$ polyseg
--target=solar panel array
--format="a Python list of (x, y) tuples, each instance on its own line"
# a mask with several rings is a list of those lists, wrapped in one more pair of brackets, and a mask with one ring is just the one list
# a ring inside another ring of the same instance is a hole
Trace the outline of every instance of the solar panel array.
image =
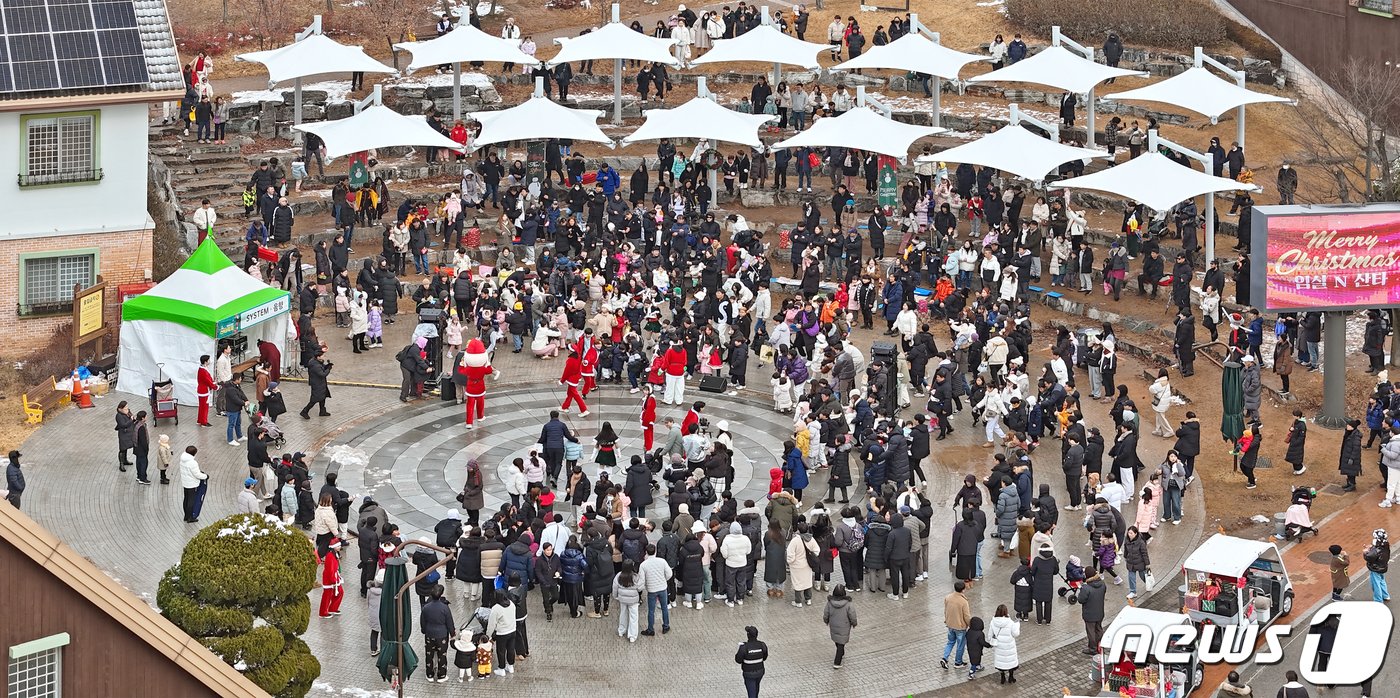
[(0, 0), (0, 93), (78, 89), (147, 84), (149, 77), (132, 0)]

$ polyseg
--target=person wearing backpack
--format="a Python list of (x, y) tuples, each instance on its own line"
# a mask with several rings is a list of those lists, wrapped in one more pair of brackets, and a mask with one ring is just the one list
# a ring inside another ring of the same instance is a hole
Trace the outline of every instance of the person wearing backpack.
[(635, 566), (639, 568), (644, 557), (647, 544), (647, 537), (645, 531), (641, 527), (640, 519), (633, 517), (628, 524), (628, 528), (621, 533), (617, 540), (620, 551), (624, 560), (631, 560)]
[(835, 527), (834, 538), (834, 545), (837, 549), (842, 573), (842, 577), (850, 591), (857, 592), (861, 590), (861, 583), (864, 575), (863, 556), (865, 537), (864, 525), (857, 519), (859, 508), (848, 506), (840, 511), (841, 518)]

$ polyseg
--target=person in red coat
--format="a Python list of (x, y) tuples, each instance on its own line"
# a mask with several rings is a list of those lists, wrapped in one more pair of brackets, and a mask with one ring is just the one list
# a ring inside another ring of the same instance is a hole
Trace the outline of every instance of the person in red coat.
[(657, 402), (654, 396), (650, 385), (644, 385), (643, 390), (643, 396), (640, 419), (643, 431), (644, 445), (644, 451), (650, 452), (653, 447), (654, 427), (656, 419), (656, 412)]
[(280, 382), (280, 375), (282, 358), (280, 349), (274, 344), (266, 340), (258, 340), (257, 346), (261, 360), (267, 363), (270, 367), (270, 382)]
[(197, 370), (197, 391), (198, 403), (197, 424), (204, 427), (210, 427), (209, 419), (210, 399), (217, 385), (213, 378), (212, 373), (209, 367), (211, 357), (203, 354), (200, 358), (200, 365)]
[(585, 397), (596, 388), (596, 377), (598, 357), (597, 343), (594, 334), (593, 328), (588, 327), (576, 342), (574, 349), (578, 354), (581, 361), (581, 378), (582, 382), (581, 395)]
[(566, 386), (566, 397), (561, 407), (561, 411), (567, 411), (571, 403), (576, 401), (580, 410), (580, 417), (588, 416), (589, 412), (583, 397), (579, 391), (579, 386), (582, 379), (582, 361), (577, 347), (570, 350), (570, 354), (564, 365), (563, 375), (561, 376), (560, 383)]
[(701, 413), (706, 405), (703, 401), (698, 401), (693, 404), (692, 409), (688, 411), (681, 424), (681, 431), (682, 435), (691, 433), (690, 429), (693, 425), (698, 429), (701, 417)]
[(484, 420), (484, 411), (486, 386), (485, 379), (497, 373), (491, 364), (483, 342), (476, 337), (467, 342), (457, 373), (465, 377), (464, 392), (466, 413), (465, 420), (467, 428), (474, 428), (474, 422)]
[(320, 617), (325, 618), (340, 614), (340, 606), (344, 596), (339, 557), (342, 544), (339, 538), (332, 538), (329, 544), (329, 550), (323, 559), (322, 586), (322, 593), (319, 610)]
[(663, 402), (669, 405), (678, 405), (683, 402), (685, 386), (685, 373), (688, 361), (686, 352), (679, 342), (673, 342), (664, 355), (665, 362), (666, 380)]

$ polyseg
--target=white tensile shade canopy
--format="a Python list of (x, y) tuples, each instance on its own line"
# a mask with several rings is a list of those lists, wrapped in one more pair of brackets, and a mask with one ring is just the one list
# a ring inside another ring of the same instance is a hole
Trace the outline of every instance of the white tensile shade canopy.
[(554, 42), (561, 46), (557, 55), (545, 63), (551, 67), (562, 63), (592, 60), (617, 59), (656, 62), (672, 66), (680, 64), (670, 50), (675, 43), (668, 39), (658, 38), (637, 32), (619, 22), (611, 22), (582, 36), (556, 38)]
[(936, 153), (934, 157), (941, 161), (979, 165), (1011, 173), (1029, 180), (1040, 180), (1064, 163), (1085, 158), (1108, 157), (1104, 152), (1061, 144), (1035, 134), (1019, 125), (1011, 124), (976, 140)]
[(1091, 61), (1060, 46), (1051, 46), (1028, 58), (989, 73), (972, 77), (968, 82), (1017, 82), (1043, 85), (1078, 94), (1085, 93), (1094, 88), (1099, 83), (1109, 79), (1143, 74), (1139, 71), (1112, 67)]
[(1083, 189), (1099, 191), (1124, 197), (1158, 210), (1166, 210), (1184, 200), (1207, 194), (1237, 190), (1260, 191), (1257, 186), (1222, 177), (1218, 177), (1186, 167), (1157, 152), (1149, 152), (1119, 165), (1098, 172), (1053, 183), (1049, 188)]
[(674, 108), (668, 109), (650, 109), (645, 111), (646, 122), (621, 141), (624, 145), (635, 142), (665, 138), (691, 138), (742, 144), (757, 148), (763, 144), (756, 132), (762, 124), (775, 120), (777, 116), (760, 114), (745, 114), (726, 108), (705, 97), (696, 97)]
[(596, 120), (604, 113), (599, 110), (573, 109), (562, 106), (542, 96), (535, 96), (519, 105), (504, 110), (475, 112), (470, 117), (482, 124), (481, 134), (474, 140), (476, 146), (520, 140), (531, 140), (555, 138), (605, 143), (611, 146), (613, 141), (597, 126)]
[(519, 50), (518, 42), (488, 34), (465, 22), (456, 26), (445, 35), (426, 41), (395, 43), (394, 48), (411, 52), (412, 59), (407, 68), (408, 72), (445, 64), (478, 61), (482, 62), (527, 63), (535, 60)]
[(417, 146), (461, 149), (462, 145), (444, 136), (427, 124), (423, 116), (404, 116), (383, 105), (373, 105), (348, 118), (293, 126), (297, 130), (316, 134), (324, 141), (327, 157), (334, 158), (349, 154), (373, 149), (400, 146)]
[(990, 61), (990, 57), (960, 52), (938, 44), (919, 34), (907, 34), (888, 44), (871, 48), (860, 55), (830, 68), (832, 72), (860, 69), (890, 69), (920, 72), (951, 80), (957, 80), (960, 72), (969, 62)]
[(756, 62), (792, 65), (814, 70), (820, 67), (817, 56), (821, 51), (830, 50), (830, 46), (803, 41), (783, 33), (771, 25), (763, 24), (735, 38), (716, 40), (708, 52), (692, 61), (696, 65), (702, 64), (728, 62)]
[(271, 85), (298, 78), (330, 73), (355, 72), (396, 73), (395, 69), (382, 63), (366, 54), (360, 46), (345, 46), (322, 34), (314, 34), (302, 40), (277, 49), (240, 54), (235, 57), (237, 61), (260, 63), (267, 68)]
[(858, 107), (839, 116), (819, 119), (808, 129), (773, 145), (773, 149), (786, 148), (832, 146), (860, 149), (899, 158), (905, 158), (912, 143), (920, 138), (944, 132), (947, 128), (918, 126), (895, 121), (876, 113), (868, 108)]
[(1178, 106), (1200, 114), (1213, 120), (1231, 109), (1250, 104), (1277, 102), (1292, 102), (1289, 98), (1250, 90), (1218, 77), (1204, 67), (1192, 67), (1186, 71), (1170, 78), (1136, 89), (1107, 95), (1102, 98), (1117, 101), (1134, 101), (1163, 103)]

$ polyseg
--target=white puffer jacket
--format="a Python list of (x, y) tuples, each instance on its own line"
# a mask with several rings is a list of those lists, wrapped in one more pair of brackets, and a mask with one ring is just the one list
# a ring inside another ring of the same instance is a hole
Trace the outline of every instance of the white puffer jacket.
[(987, 639), (994, 647), (994, 668), (998, 670), (1008, 670), (1017, 668), (1019, 664), (1019, 659), (1016, 639), (1019, 635), (1020, 629), (1019, 623), (1008, 617), (993, 617), (986, 634)]

